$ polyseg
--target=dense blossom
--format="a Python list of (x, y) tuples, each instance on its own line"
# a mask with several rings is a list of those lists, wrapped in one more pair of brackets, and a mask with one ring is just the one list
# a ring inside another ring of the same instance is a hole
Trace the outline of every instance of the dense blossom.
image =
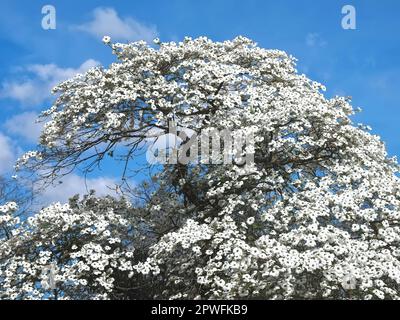
[[(133, 222), (131, 207), (125, 200), (115, 200), (111, 198), (98, 199), (91, 196), (81, 201), (73, 199), (67, 204), (56, 203), (42, 210), (36, 215), (29, 217), (15, 229), (19, 232), (6, 241), (0, 242), (0, 297), (15, 299), (43, 299), (48, 298), (69, 299), (73, 298), (94, 299), (118, 298), (118, 288), (128, 286), (133, 268), (132, 262), (135, 255), (135, 245), (136, 237), (132, 228)], [(8, 212), (15, 209), (15, 204), (8, 204), (0, 208), (0, 212)], [(10, 221), (9, 216), (5, 215), (1, 220)], [(121, 277), (125, 280), (120, 284)]]
[[(122, 251), (105, 252), (100, 244), (89, 241), (80, 247), (69, 264), (61, 263), (60, 283), (85, 279), (85, 268), (99, 270), (95, 280), (104, 288), (105, 294), (113, 290), (113, 281), (100, 268), (111, 262), (136, 274), (150, 277), (161, 289), (153, 295), (162, 298), (265, 298), (271, 299), (316, 298), (370, 299), (400, 298), (400, 184), (396, 159), (388, 157), (384, 146), (379, 137), (369, 133), (367, 127), (354, 125), (350, 117), (354, 114), (349, 98), (324, 96), (325, 87), (297, 72), (294, 58), (281, 51), (261, 49), (249, 39), (238, 37), (232, 41), (215, 42), (203, 37), (196, 39), (187, 38), (181, 43), (155, 41), (156, 49), (139, 41), (131, 44), (113, 44), (108, 37), (103, 41), (111, 46), (119, 61), (106, 68), (94, 68), (59, 85), (55, 90), (59, 95), (54, 105), (42, 115), (49, 118), (40, 140), (40, 148), (21, 159), (20, 164), (35, 169), (40, 168), (44, 178), (50, 178), (68, 168), (88, 162), (96, 164), (114, 150), (127, 165), (138, 154), (148, 132), (154, 129), (166, 131), (171, 118), (182, 127), (198, 132), (209, 127), (233, 130), (247, 130), (254, 135), (254, 163), (243, 165), (235, 163), (224, 165), (165, 165), (158, 176), (176, 197), (146, 197), (148, 232), (156, 220), (165, 216), (178, 219), (149, 240), (152, 245), (143, 257), (133, 263), (121, 262)], [(25, 263), (28, 274), (40, 272), (36, 266), (33, 270), (26, 255), (17, 256), (8, 261), (5, 288), (16, 296), (36, 295), (33, 282), (27, 282), (26, 288), (13, 285), (8, 279)], [(44, 209), (32, 222), (34, 228), (50, 219), (51, 225), (68, 230), (71, 225), (58, 217), (67, 207)], [(111, 218), (107, 210), (91, 213), (89, 221), (84, 220), (85, 212), (76, 220), (83, 225), (82, 232), (89, 226)], [(44, 245), (46, 234), (37, 233)], [(54, 258), (50, 251), (49, 255), (43, 266)]]
[(0, 206), (0, 241), (7, 239), (10, 239), (12, 235), (16, 232), (14, 227), (20, 222), (20, 219), (14, 215), (15, 211), (19, 208), (15, 202), (9, 202), (4, 205)]

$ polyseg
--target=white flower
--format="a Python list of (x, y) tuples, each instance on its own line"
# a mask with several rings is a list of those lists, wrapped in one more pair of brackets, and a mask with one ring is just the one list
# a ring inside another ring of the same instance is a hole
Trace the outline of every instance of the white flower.
[(111, 38), (108, 36), (104, 36), (102, 40), (104, 44), (109, 44), (111, 42)]
[(248, 218), (246, 222), (247, 222), (248, 225), (253, 225), (255, 221), (255, 218), (253, 217), (249, 217), (251, 218)]
[(354, 275), (350, 274), (344, 276), (342, 282), (342, 287), (347, 290), (352, 290), (356, 289), (356, 283), (357, 283), (355, 278)]

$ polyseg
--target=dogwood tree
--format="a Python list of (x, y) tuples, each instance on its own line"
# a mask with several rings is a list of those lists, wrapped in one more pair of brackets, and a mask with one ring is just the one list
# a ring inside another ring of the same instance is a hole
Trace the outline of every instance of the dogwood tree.
[[(208, 128), (237, 130), (254, 135), (253, 146), (241, 151), (254, 153), (254, 162), (243, 164), (235, 162), (213, 166), (205, 163), (169, 164), (158, 167), (157, 183), (150, 195), (141, 198), (148, 213), (146, 223), (150, 227), (162, 218), (168, 217), (168, 228), (158, 228), (156, 233), (149, 232), (144, 235), (151, 245), (142, 257), (125, 267), (137, 277), (141, 275), (157, 281), (160, 288), (153, 296), (160, 298), (251, 298), (274, 299), (308, 298), (370, 299), (400, 298), (400, 268), (400, 188), (396, 158), (389, 158), (379, 137), (368, 132), (368, 127), (354, 125), (350, 117), (354, 114), (349, 98), (324, 96), (325, 87), (297, 72), (294, 58), (281, 51), (263, 49), (249, 39), (238, 37), (232, 41), (214, 42), (204, 37), (169, 43), (155, 42), (156, 48), (141, 42), (126, 44), (113, 44), (107, 36), (104, 40), (119, 60), (107, 68), (96, 67), (55, 87), (58, 97), (53, 106), (42, 115), (48, 119), (41, 136), (39, 149), (28, 153), (21, 158), (16, 168), (36, 169), (43, 179), (51, 179), (76, 167), (89, 171), (109, 156), (124, 162), (123, 181), (134, 168), (131, 163), (147, 145), (148, 135), (155, 131), (168, 133), (168, 122), (172, 120), (180, 126), (199, 133)], [(86, 277), (84, 267), (91, 268), (94, 246), (104, 254), (104, 267), (125, 264), (119, 260), (125, 251), (103, 253), (105, 242), (92, 244), (88, 239), (90, 248), (79, 256), (86, 260), (80, 269), (78, 264), (63, 264), (64, 269), (73, 270), (62, 281), (77, 281)], [(112, 279), (101, 271), (98, 275), (89, 273), (107, 293), (114, 290)], [(98, 220), (112, 219), (107, 210), (95, 209), (82, 227), (87, 228)], [(49, 243), (53, 240), (44, 230), (36, 235)], [(47, 210), (38, 215), (45, 225), (38, 230), (46, 229)], [(165, 196), (153, 197), (160, 184)], [(116, 239), (127, 241), (128, 233), (117, 234)], [(57, 259), (57, 255), (48, 254), (45, 263)], [(19, 262), (13, 264), (9, 272), (15, 272)], [(138, 221), (132, 220), (133, 228), (138, 227)], [(83, 290), (93, 290), (85, 284)], [(25, 255), (23, 261), (33, 259)], [(9, 288), (18, 288), (9, 283)]]

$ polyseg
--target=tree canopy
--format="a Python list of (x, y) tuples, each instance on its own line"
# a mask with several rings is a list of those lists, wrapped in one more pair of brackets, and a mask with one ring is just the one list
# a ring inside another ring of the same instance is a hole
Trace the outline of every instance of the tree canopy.
[[(126, 181), (134, 168), (130, 163), (151, 144), (150, 136), (168, 133), (170, 121), (199, 134), (209, 128), (241, 132), (255, 137), (251, 147), (241, 151), (254, 154), (253, 161), (244, 165), (236, 162), (216, 164), (196, 163), (162, 164), (150, 179), (129, 193), (136, 201), (88, 196), (82, 200), (72, 199), (69, 205), (54, 204), (16, 227), (17, 237), (2, 240), (0, 248), (0, 295), (17, 298), (149, 298), (202, 299), (212, 298), (287, 299), (296, 298), (367, 299), (400, 298), (400, 207), (400, 188), (397, 159), (388, 157), (384, 143), (364, 126), (355, 125), (350, 118), (355, 113), (348, 97), (326, 98), (324, 86), (297, 72), (295, 59), (282, 51), (263, 49), (247, 38), (239, 37), (231, 41), (215, 42), (203, 37), (168, 43), (155, 41), (156, 47), (140, 42), (125, 44), (113, 43), (106, 37), (103, 41), (111, 47), (118, 60), (107, 68), (97, 67), (60, 84), (54, 90), (58, 96), (53, 106), (42, 114), (46, 122), (37, 150), (27, 153), (18, 161), (17, 168), (34, 170), (42, 179), (50, 181), (78, 167), (88, 172), (108, 157), (123, 162), (125, 169), (120, 181)], [(43, 268), (51, 263), (55, 264), (55, 289), (43, 281)], [(3, 207), (0, 211), (6, 213), (12, 209)]]

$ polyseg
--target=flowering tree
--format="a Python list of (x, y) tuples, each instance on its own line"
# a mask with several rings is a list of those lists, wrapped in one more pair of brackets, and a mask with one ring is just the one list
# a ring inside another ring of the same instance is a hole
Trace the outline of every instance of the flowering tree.
[[(146, 138), (154, 129), (168, 134), (168, 121), (172, 120), (184, 128), (199, 132), (208, 128), (242, 130), (253, 133), (254, 141), (251, 151), (254, 155), (254, 162), (243, 165), (235, 162), (221, 165), (193, 164), (169, 164), (159, 168), (158, 181), (150, 195), (142, 197), (141, 213), (147, 227), (144, 236), (151, 244), (140, 258), (126, 266), (128, 273), (153, 279), (159, 288), (152, 296), (162, 298), (338, 298), (343, 299), (400, 298), (400, 225), (400, 187), (396, 159), (389, 158), (379, 137), (369, 133), (367, 127), (354, 125), (350, 118), (354, 113), (348, 98), (336, 97), (329, 99), (323, 95), (324, 87), (297, 72), (294, 58), (281, 51), (261, 49), (249, 39), (238, 37), (232, 41), (214, 42), (205, 38), (187, 39), (179, 43), (161, 43), (155, 40), (156, 49), (141, 42), (113, 45), (106, 36), (105, 40), (119, 60), (107, 69), (97, 67), (57, 86), (55, 90), (59, 95), (54, 105), (42, 115), (49, 118), (41, 137), (39, 149), (28, 153), (20, 159), (18, 166), (39, 170), (43, 179), (51, 179), (78, 166), (88, 171), (109, 155), (125, 162), (124, 179), (131, 168), (130, 163), (146, 144)], [(85, 279), (85, 268), (73, 263), (62, 263), (63, 268), (69, 272), (64, 281)], [(97, 275), (90, 273), (107, 292), (118, 292), (109, 277), (101, 272)], [(110, 218), (106, 209), (95, 209), (83, 227)], [(120, 266), (121, 250), (106, 255), (105, 265), (113, 263)], [(91, 249), (81, 254), (85, 266), (91, 269), (92, 240), (85, 240)], [(44, 224), (47, 219), (46, 210), (38, 215)], [(11, 261), (11, 272), (15, 272), (18, 263)], [(138, 220), (132, 220), (132, 228), (142, 225)], [(104, 243), (95, 241), (102, 253)], [(159, 220), (168, 221), (167, 228)], [(16, 287), (9, 283), (10, 290)]]

